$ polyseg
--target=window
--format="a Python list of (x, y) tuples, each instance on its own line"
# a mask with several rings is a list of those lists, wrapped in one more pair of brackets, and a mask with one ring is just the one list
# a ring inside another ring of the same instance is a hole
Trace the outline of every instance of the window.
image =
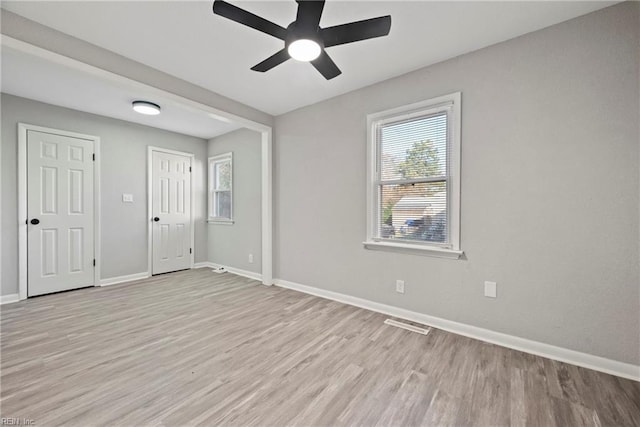
[(390, 250), (454, 258), (458, 258), (461, 254), (459, 243), (460, 129), (460, 92), (368, 116), (369, 147), (368, 234), (365, 248)]
[(209, 158), (209, 222), (229, 223), (233, 223), (233, 193), (232, 186), (233, 174), (232, 153), (226, 153)]

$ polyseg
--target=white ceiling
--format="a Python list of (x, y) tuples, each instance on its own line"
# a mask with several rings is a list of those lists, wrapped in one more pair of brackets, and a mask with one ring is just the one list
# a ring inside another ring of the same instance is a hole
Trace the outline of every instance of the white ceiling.
[[(212, 1), (73, 1), (69, 2), (3, 1), (2, 7), (27, 18), (102, 47), (271, 114), (276, 115), (378, 82), (437, 62), (564, 21), (615, 3), (591, 1), (476, 2), (444, 1), (327, 1), (320, 25), (324, 27), (389, 14), (393, 17), (390, 36), (329, 48), (328, 52), (344, 73), (328, 82), (310, 65), (291, 60), (266, 73), (252, 72), (251, 67), (282, 48), (282, 41), (212, 14)], [(285, 27), (295, 19), (296, 5), (295, 1), (230, 1)]]
[[(3, 46), (1, 58), (1, 86), (2, 92), (64, 107), (141, 124), (201, 138), (208, 139), (239, 128), (240, 126), (215, 119), (204, 112), (187, 108), (147, 90), (104, 79), (92, 74)], [(151, 101), (162, 106), (161, 115), (147, 116), (134, 112), (131, 107), (132, 102), (139, 99)]]

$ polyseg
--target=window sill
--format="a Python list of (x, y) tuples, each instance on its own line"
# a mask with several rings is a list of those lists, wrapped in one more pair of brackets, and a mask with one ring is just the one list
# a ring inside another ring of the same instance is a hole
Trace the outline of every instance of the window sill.
[(232, 225), (234, 224), (234, 220), (213, 219), (208, 219), (207, 222), (209, 224), (228, 225)]
[(367, 241), (362, 243), (366, 249), (386, 251), (409, 254), (427, 256), (450, 259), (459, 259), (464, 253), (463, 251), (447, 249), (431, 246), (424, 246), (400, 243), (396, 243), (373, 241)]

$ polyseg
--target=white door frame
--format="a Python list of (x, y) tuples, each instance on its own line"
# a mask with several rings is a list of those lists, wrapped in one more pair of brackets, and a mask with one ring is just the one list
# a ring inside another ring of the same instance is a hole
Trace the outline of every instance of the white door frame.
[(262, 283), (266, 285), (273, 285), (273, 164), (272, 160), (273, 152), (273, 133), (272, 126), (258, 122), (194, 100), (176, 94), (123, 76), (48, 50), (2, 34), (0, 38), (2, 45), (69, 67), (118, 84), (128, 89), (144, 91), (146, 93), (155, 94), (171, 101), (175, 104), (197, 111), (208, 113), (213, 118), (220, 120), (236, 123), (244, 127), (261, 133), (262, 156), (261, 161), (262, 215)]
[[(148, 275), (151, 276), (153, 275), (153, 223), (153, 205), (152, 201), (153, 195), (152, 189), (153, 183), (152, 175), (153, 169), (153, 165), (152, 156), (154, 151), (159, 152), (184, 156), (190, 158), (190, 165), (193, 169), (195, 162), (195, 154), (152, 146), (148, 146), (147, 151), (147, 199), (148, 215), (147, 219), (148, 225)], [(190, 183), (190, 221), (191, 227), (190, 246), (192, 249), (190, 255), (190, 268), (194, 268), (195, 250), (195, 222), (194, 224), (195, 199), (193, 191), (194, 181), (192, 172)]]
[(27, 132), (31, 130), (46, 133), (92, 141), (94, 145), (95, 160), (94, 165), (94, 186), (93, 190), (94, 196), (94, 257), (96, 261), (93, 277), (93, 285), (98, 287), (100, 279), (100, 204), (100, 138), (95, 136), (22, 123), (18, 123), (18, 250), (19, 272), (18, 282), (19, 300), (27, 299), (28, 274), (27, 253), (28, 246), (27, 241), (27, 173), (28, 169), (27, 148)]

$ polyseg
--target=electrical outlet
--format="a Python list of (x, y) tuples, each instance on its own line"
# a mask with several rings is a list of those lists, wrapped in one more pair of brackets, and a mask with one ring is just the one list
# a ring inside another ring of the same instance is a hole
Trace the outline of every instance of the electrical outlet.
[(396, 280), (396, 292), (404, 294), (404, 288), (405, 282), (402, 280)]
[(122, 201), (128, 203), (132, 203), (133, 201), (133, 195), (131, 194), (122, 194)]
[(484, 284), (484, 294), (486, 297), (495, 298), (497, 297), (497, 283), (495, 282), (485, 281)]
[(248, 262), (250, 263), (254, 263), (252, 262), (254, 261), (253, 254), (249, 254), (248, 258)]

